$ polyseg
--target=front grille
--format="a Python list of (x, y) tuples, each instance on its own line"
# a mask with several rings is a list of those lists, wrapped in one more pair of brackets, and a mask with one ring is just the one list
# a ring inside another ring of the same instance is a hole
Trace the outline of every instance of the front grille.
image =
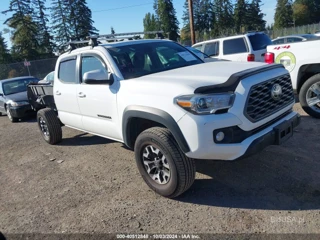
[[(291, 75), (287, 74), (258, 84), (251, 87), (244, 112), (244, 115), (252, 122), (256, 122), (261, 120), (271, 115), (292, 103), (294, 100), (292, 85), (290, 76)], [(275, 84), (279, 84), (282, 89), (282, 96), (278, 99), (274, 99), (272, 96), (272, 89)]]

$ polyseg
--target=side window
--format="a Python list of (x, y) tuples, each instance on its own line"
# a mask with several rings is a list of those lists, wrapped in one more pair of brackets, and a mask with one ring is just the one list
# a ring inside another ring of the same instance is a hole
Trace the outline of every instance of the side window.
[(194, 48), (200, 51), (201, 51), (202, 47), (202, 45), (197, 45), (192, 48)]
[(109, 73), (108, 72), (105, 65), (98, 57), (90, 56), (83, 56), (81, 62), (81, 80), (83, 76), (86, 72), (87, 72), (95, 70), (101, 70), (105, 72), (105, 73)]
[(273, 44), (284, 44), (284, 38), (282, 39), (275, 40), (274, 39)]
[(290, 43), (296, 42), (300, 42), (303, 40), (301, 38), (297, 38), (289, 37), (291, 38), (287, 38), (287, 42)]
[(244, 53), (248, 52), (246, 44), (244, 38), (235, 38), (237, 39), (224, 40), (223, 43), (223, 52), (225, 55), (232, 54)]
[(59, 67), (58, 78), (62, 81), (68, 83), (76, 83), (78, 82), (76, 76), (76, 59), (73, 59), (62, 62), (61, 61)]
[(208, 55), (209, 56), (218, 56), (219, 54), (219, 42), (213, 42), (211, 43), (207, 43), (205, 46), (204, 53)]

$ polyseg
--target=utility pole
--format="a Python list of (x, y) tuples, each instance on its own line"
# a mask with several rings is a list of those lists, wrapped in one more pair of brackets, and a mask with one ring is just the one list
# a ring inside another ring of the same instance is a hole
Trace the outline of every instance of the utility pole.
[(192, 45), (195, 44), (195, 37), (194, 26), (193, 11), (193, 5), (192, 0), (188, 0), (189, 8), (189, 19), (190, 25), (191, 39)]

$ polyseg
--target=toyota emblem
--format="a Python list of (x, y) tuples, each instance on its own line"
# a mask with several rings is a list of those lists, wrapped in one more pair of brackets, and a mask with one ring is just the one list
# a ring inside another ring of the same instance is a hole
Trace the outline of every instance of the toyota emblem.
[(279, 84), (275, 84), (272, 86), (271, 93), (271, 97), (275, 100), (279, 100), (282, 96), (282, 88)]

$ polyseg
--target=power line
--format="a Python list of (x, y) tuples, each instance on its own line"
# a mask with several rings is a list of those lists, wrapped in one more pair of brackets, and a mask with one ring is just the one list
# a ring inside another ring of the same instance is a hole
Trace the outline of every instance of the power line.
[(149, 3), (134, 5), (127, 6), (116, 8), (102, 10), (94, 11), (91, 12), (103, 12), (107, 11), (118, 10), (123, 9), (136, 7), (141, 6), (153, 4), (153, 2), (149, 2)]

